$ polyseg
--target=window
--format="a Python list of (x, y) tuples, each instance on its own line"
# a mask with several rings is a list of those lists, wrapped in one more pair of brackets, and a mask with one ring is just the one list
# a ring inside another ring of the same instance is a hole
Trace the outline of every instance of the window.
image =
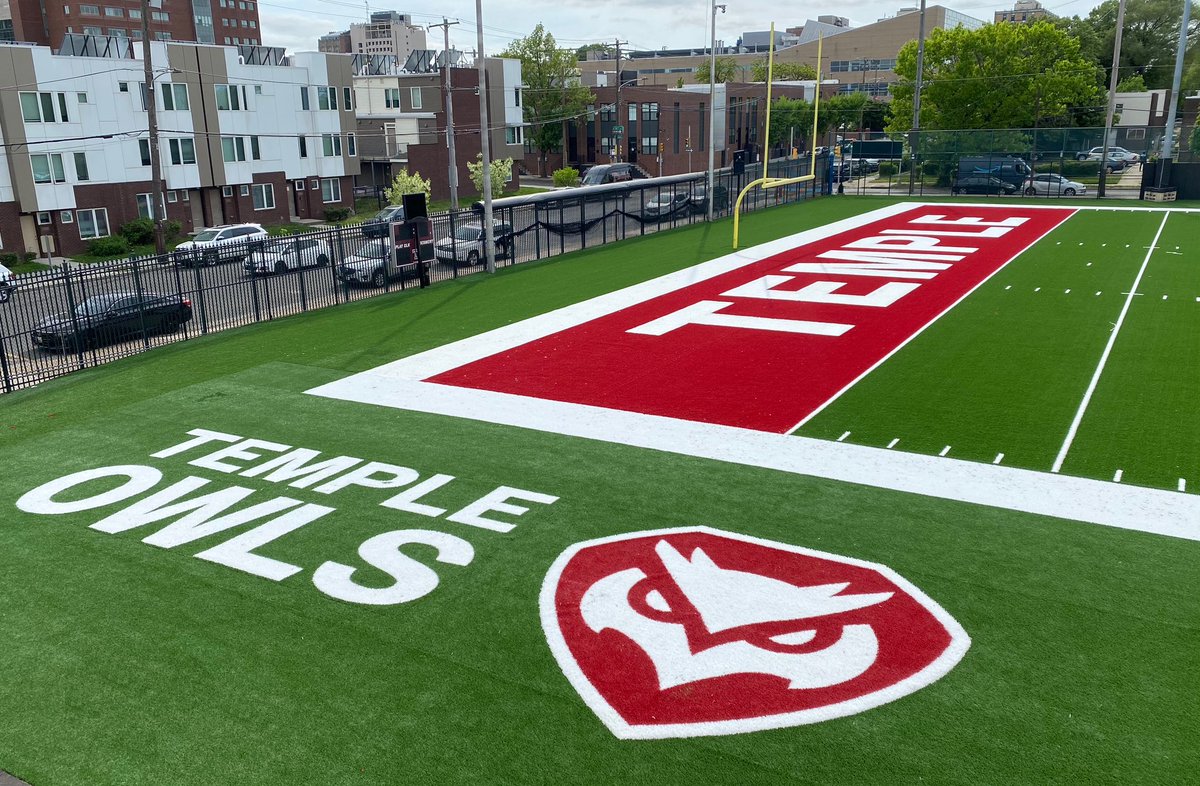
[(313, 179), (311, 185), (311, 190), (317, 191), (321, 189), (320, 181), (316, 179)]
[(129, 91), (128, 82), (119, 82), (118, 85), (119, 92), (126, 93)]
[(300, 158), (308, 158), (308, 153), (306, 137), (302, 136), (298, 136), (299, 154)]
[(166, 192), (166, 201), (169, 203), (176, 203), (178, 200), (177, 192), (175, 190), (171, 190)]
[(77, 93), (77, 103), (84, 104), (88, 103), (88, 94), (85, 92), (81, 92)]
[(644, 103), (642, 106), (643, 119), (647, 121), (657, 121), (659, 118), (659, 107), (658, 103)]
[(305, 190), (305, 182), (303, 179), (294, 181), (293, 185), (294, 191), (300, 192)]
[(344, 109), (349, 110), (353, 108), (352, 99), (352, 89), (349, 87), (343, 87), (343, 100), (342, 105)]
[(341, 139), (339, 134), (322, 134), (322, 154), (327, 157), (341, 156)]
[(643, 137), (641, 140), (641, 154), (646, 155), (656, 155), (658, 152), (658, 137)]
[(243, 137), (222, 136), (221, 138), (223, 157), (224, 162), (237, 162), (246, 160), (245, 142)]
[(166, 84), (162, 86), (162, 101), (164, 110), (178, 110), (183, 111), (189, 109), (188, 93), (186, 84)]
[[(152, 218), (153, 212), (153, 195), (148, 193), (136, 194), (137, 206), (139, 217), (148, 219)], [(166, 220), (165, 205), (160, 208), (160, 215), (163, 220)]]
[(163, 41), (167, 41), (172, 40), (172, 34), (169, 32), (155, 32), (154, 36), (155, 40)]
[(341, 195), (340, 180), (333, 178), (321, 179), (322, 202), (327, 203), (341, 202)]
[(356, 140), (354, 134), (346, 134), (346, 145), (347, 155), (351, 157), (356, 157)]
[(250, 196), (250, 186), (246, 184), (240, 185), (239, 192), (240, 196)]
[(399, 88), (385, 88), (385, 107), (391, 109), (400, 109), (400, 92)]
[(215, 86), (217, 106), (218, 110), (247, 110), (248, 106), (244, 85), (229, 85), (219, 84)]
[(151, 157), (149, 141), (142, 139), (138, 141), (141, 164), (143, 166), (151, 166)]
[(195, 146), (193, 138), (173, 138), (169, 140), (169, 146), (171, 161), (172, 165), (196, 164)]
[(321, 110), (337, 110), (337, 88), (331, 87), (321, 87), (317, 87), (318, 108)]
[(275, 204), (272, 184), (257, 184), (252, 187), (253, 193), (253, 204), (255, 210), (265, 210), (274, 208)]
[(168, 13), (161, 11), (151, 11), (151, 19), (154, 21), (165, 22), (169, 22), (170, 18)]
[(108, 17), (124, 17), (124, 9), (116, 7), (104, 7), (104, 15)]
[(410, 100), (413, 109), (421, 109), (423, 105), (422, 101), (421, 88), (417, 87), (410, 88)]
[(60, 212), (60, 222), (64, 224), (69, 224), (74, 222), (73, 212), (69, 210), (64, 210)]
[(637, 104), (631, 102), (628, 106), (628, 119), (631, 124), (637, 121), (638, 115)]
[(518, 126), (506, 126), (505, 130), (506, 138), (506, 144), (513, 145), (523, 143), (523, 138), (522, 127)]
[(521, 106), (521, 88), (517, 86), (514, 90), (514, 100), (516, 108)]
[(100, 16), (100, 10), (99, 6), (87, 4), (81, 4), (79, 7), (79, 11), (81, 15), (90, 16)]
[(301, 108), (306, 111), (310, 109), (310, 101), (309, 90), (307, 86), (300, 86), (301, 104)]
[(76, 180), (80, 182), (85, 182), (90, 180), (90, 176), (87, 163), (86, 153), (82, 152), (77, 152), (73, 154), (76, 173)]
[(38, 225), (50, 225), (52, 222), (52, 216), (50, 212), (45, 211), (37, 212), (36, 220)]
[(228, 198), (233, 197), (233, 190), (232, 186), (222, 186), (222, 196)]
[(1145, 140), (1145, 128), (1132, 128), (1127, 130), (1126, 135), (1126, 140)]
[(57, 152), (37, 152), (29, 156), (29, 162), (34, 168), (34, 182), (67, 182), (66, 172), (62, 167), (62, 155)]
[(24, 122), (44, 122), (48, 123), (69, 121), (67, 110), (65, 93), (58, 93), (58, 112), (56, 116), (54, 93), (45, 92), (39, 93), (33, 92), (20, 92), (21, 109)]
[(260, 152), (259, 137), (257, 136), (250, 136), (251, 148), (251, 158), (254, 160), (260, 160), (261, 156)]
[(77, 209), (77, 221), (81, 239), (91, 239), (110, 235), (106, 208), (94, 208), (92, 209)]

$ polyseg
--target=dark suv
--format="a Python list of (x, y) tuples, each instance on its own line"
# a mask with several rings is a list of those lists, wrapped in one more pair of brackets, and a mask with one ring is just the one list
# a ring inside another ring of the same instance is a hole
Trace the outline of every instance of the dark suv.
[(404, 207), (392, 205), (381, 210), (361, 224), (363, 236), (369, 238), (381, 238), (388, 236), (390, 223), (404, 220)]
[(644, 173), (633, 164), (625, 163), (614, 163), (597, 165), (590, 168), (583, 177), (581, 182), (581, 186), (590, 186), (627, 181), (645, 178)]
[(49, 316), (37, 323), (30, 333), (34, 344), (39, 349), (51, 350), (76, 351), (133, 337), (159, 333), (172, 334), (192, 318), (191, 301), (181, 296), (148, 292), (118, 292), (90, 297), (75, 307), (74, 311)]

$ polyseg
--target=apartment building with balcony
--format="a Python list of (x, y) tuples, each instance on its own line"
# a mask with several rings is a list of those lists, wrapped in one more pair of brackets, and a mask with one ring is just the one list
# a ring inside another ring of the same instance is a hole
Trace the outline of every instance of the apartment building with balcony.
[[(398, 60), (375, 58), (376, 72), (354, 77), (354, 85), (358, 115), (358, 133), (363, 172), (358, 184), (385, 188), (399, 171), (417, 173), (431, 180), (433, 199), (446, 199), (450, 194), (449, 159), (446, 137), (447, 123), (446, 102), (453, 101), (459, 195), (467, 199), (476, 193), (466, 167), (480, 152), (479, 71), (473, 64), (450, 57), (451, 62), (462, 62), (461, 67), (450, 67), (451, 89), (447, 96), (441, 68), (415, 73), (398, 71)], [(524, 134), (521, 65), (518, 59), (487, 58), (485, 64), (490, 130), (490, 153), (494, 159), (511, 158), (519, 162), (524, 154)], [(515, 189), (519, 182), (515, 169), (510, 188)]]
[[(359, 170), (354, 109), (352, 57), (314, 53), (285, 56), (279, 49), (157, 42), (151, 44), (159, 134), (159, 152), (166, 219), (179, 221), (185, 231), (235, 222), (283, 223), (296, 218), (322, 218), (326, 208), (353, 204), (353, 179)], [(47, 46), (7, 45), (0, 63), (0, 243), (4, 250), (73, 254), (85, 249), (89, 240), (113, 234), (127, 221), (151, 215), (153, 185), (141, 46), (109, 38), (101, 48), (109, 57), (54, 54)], [(97, 47), (79, 46), (78, 51), (94, 51)]]

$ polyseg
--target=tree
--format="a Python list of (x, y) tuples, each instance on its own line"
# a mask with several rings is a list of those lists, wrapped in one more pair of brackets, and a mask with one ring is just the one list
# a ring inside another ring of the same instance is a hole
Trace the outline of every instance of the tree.
[(1200, 122), (1193, 129), (1189, 142), (1189, 147), (1191, 152), (1196, 155), (1200, 155)]
[[(772, 74), (772, 82), (814, 80), (818, 77), (814, 66), (802, 63), (780, 63), (776, 62), (773, 67)], [(751, 70), (751, 80), (755, 82), (765, 82), (767, 77), (768, 63), (766, 58), (754, 63)]]
[(418, 172), (410, 173), (402, 171), (395, 175), (391, 184), (384, 192), (390, 205), (401, 205), (403, 194), (424, 193), (428, 204), (431, 200), (431, 180), (422, 178)]
[[(490, 182), (492, 194), (492, 198), (497, 198), (502, 195), (505, 185), (511, 176), (514, 162), (511, 158), (492, 160), (490, 170)], [(469, 175), (478, 192), (483, 196), (483, 172), (482, 153), (478, 153), (475, 161), (466, 163)]]
[(579, 61), (586, 61), (590, 52), (599, 52), (608, 55), (614, 53), (614, 45), (610, 43), (593, 43), (579, 47), (576, 51), (576, 59)]
[[(735, 81), (738, 67), (736, 61), (733, 57), (717, 57), (716, 62), (716, 73), (714, 81), (718, 83), (728, 83)], [(694, 77), (696, 83), (708, 84), (710, 80), (709, 73), (710, 60), (706, 59), (695, 68)]]
[[(1142, 72), (1147, 89), (1170, 88), (1172, 80), (1182, 9), (1178, 0), (1127, 0), (1121, 49), (1119, 78)], [(1118, 0), (1104, 0), (1083, 19), (1076, 17), (1061, 24), (1070, 32), (1079, 37), (1083, 56), (1107, 69), (1111, 69), (1118, 4)], [(1189, 28), (1186, 62), (1195, 62), (1194, 46), (1200, 33), (1200, 20), (1197, 16), (1197, 8), (1193, 6)], [(1200, 86), (1193, 82), (1184, 81), (1183, 89)], [(1104, 85), (1108, 84), (1106, 75)]]
[[(990, 24), (971, 31), (963, 27), (933, 30), (926, 40), (921, 129), (1014, 129), (1038, 127), (1094, 126), (1101, 123), (1106, 99), (1099, 83), (1100, 69), (1080, 54), (1080, 42), (1052, 23), (1041, 21), (1031, 24)], [(895, 71), (903, 80), (895, 85), (887, 131), (908, 132), (912, 123), (917, 41), (909, 41), (898, 53)]]
[(1116, 92), (1120, 93), (1131, 92), (1145, 92), (1147, 89), (1142, 74), (1134, 74), (1134, 75), (1126, 77), (1119, 82), (1116, 87)]
[(528, 37), (514, 41), (501, 53), (502, 57), (512, 58), (521, 60), (523, 82), (522, 99), (524, 118), (527, 124), (526, 136), (539, 152), (539, 171), (544, 177), (548, 153), (561, 148), (566, 122), (582, 114), (594, 99), (591, 90), (582, 86), (579, 80), (580, 73), (574, 50), (559, 50), (553, 36), (539, 23)]

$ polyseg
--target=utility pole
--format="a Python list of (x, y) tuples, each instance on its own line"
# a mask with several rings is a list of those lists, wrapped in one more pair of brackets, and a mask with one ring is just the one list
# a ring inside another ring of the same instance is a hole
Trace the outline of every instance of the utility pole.
[(484, 248), (486, 263), (486, 269), (489, 274), (495, 272), (495, 252), (492, 201), (490, 144), (490, 128), (488, 112), (488, 102), (482, 14), (482, 0), (475, 0), (477, 24), (477, 41), (478, 51), (477, 58), (480, 123), (482, 171)]
[(447, 126), (446, 131), (446, 142), (448, 150), (449, 168), (449, 181), (452, 210), (459, 210), (458, 193), (458, 176), (455, 147), (453, 105), (453, 96), (451, 83), (450, 58), (449, 26), (459, 24), (458, 21), (451, 22), (444, 16), (442, 24), (429, 24), (428, 29), (440, 27), (444, 29), (444, 91), (446, 107)]
[(621, 154), (625, 132), (624, 127), (624, 119), (621, 113), (620, 94), (622, 84), (620, 64), (621, 58), (621, 45), (629, 43), (618, 40), (614, 40), (616, 62), (615, 69), (616, 93), (614, 111), (616, 119), (615, 125), (623, 129), (614, 141), (614, 148), (613, 161), (618, 163), (621, 159)]
[(919, 146), (921, 97), (923, 86), (923, 61), (924, 57), (926, 0), (921, 0), (919, 14), (918, 49), (917, 54), (915, 91), (913, 101), (914, 111), (910, 145), (909, 195), (913, 194), (916, 166)]
[(1190, 0), (1185, 0), (1178, 42), (1168, 116), (1156, 182), (1159, 188), (1164, 187), (1164, 177), (1170, 173), (1173, 157), (1174, 127), (1181, 84), (1182, 69), (1186, 52), (1190, 14)]
[(1122, 39), (1123, 23), (1126, 7), (1126, 0), (1120, 0), (1118, 10), (1115, 33), (1113, 59), (1110, 78), (1104, 134), (1102, 142), (1102, 149), (1098, 187), (1098, 197), (1105, 197), (1106, 177), (1108, 169), (1108, 140), (1113, 120), (1115, 107), (1115, 94), (1118, 78), (1120, 54)]
[(162, 215), (164, 211), (159, 154), (156, 96), (152, 63), (149, 24), (151, 7), (162, 8), (162, 0), (141, 0), (142, 25), (142, 43), (144, 67), (146, 109), (148, 114), (148, 128), (152, 191), (151, 208), (155, 242), (156, 254), (162, 257), (166, 252)]

